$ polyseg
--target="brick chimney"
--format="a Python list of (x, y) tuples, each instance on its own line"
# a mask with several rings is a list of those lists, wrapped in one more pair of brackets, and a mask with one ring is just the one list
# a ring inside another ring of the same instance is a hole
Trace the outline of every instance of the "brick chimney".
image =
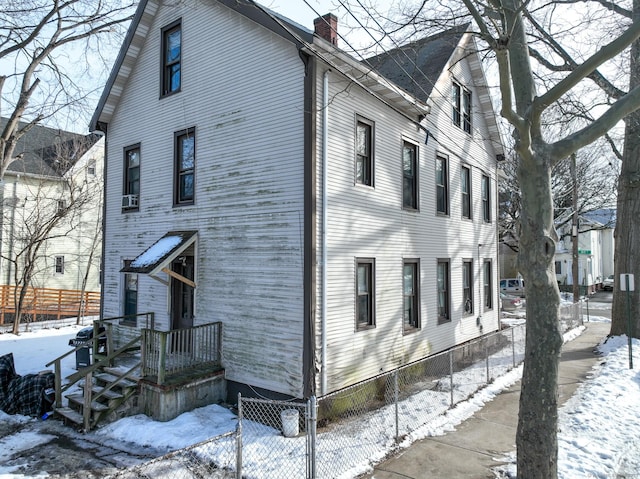
[(337, 33), (338, 21), (337, 17), (333, 14), (329, 13), (322, 16), (314, 20), (314, 30), (316, 35), (324, 39), (337, 47)]

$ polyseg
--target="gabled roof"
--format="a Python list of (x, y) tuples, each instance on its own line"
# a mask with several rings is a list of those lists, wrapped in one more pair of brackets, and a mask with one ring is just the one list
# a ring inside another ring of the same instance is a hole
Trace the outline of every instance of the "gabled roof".
[[(19, 139), (13, 154), (15, 160), (8, 165), (7, 173), (28, 174), (56, 177), (64, 175), (100, 137), (94, 134), (84, 135), (39, 125), (35, 125), (28, 132)], [(8, 121), (8, 118), (0, 118), (0, 129), (4, 129)], [(22, 129), (29, 124), (20, 121), (18, 128)]]
[[(162, 4), (162, 0), (141, 0), (138, 6), (104, 89), (89, 126), (90, 131), (101, 130), (101, 123), (108, 123), (123, 91), (125, 83), (132, 71), (156, 13)], [(217, 0), (217, 2), (230, 8), (240, 13), (251, 20), (298, 45), (301, 41), (311, 43), (313, 39), (313, 32), (251, 0)]]
[(400, 87), (423, 102), (427, 101), (436, 82), (453, 56), (463, 37), (468, 28), (468, 23), (451, 29), (413, 42), (388, 51), (382, 54), (368, 58), (363, 61)]
[(585, 213), (581, 216), (588, 221), (597, 225), (601, 227), (614, 229), (616, 225), (617, 214), (617, 210), (614, 208), (604, 208)]

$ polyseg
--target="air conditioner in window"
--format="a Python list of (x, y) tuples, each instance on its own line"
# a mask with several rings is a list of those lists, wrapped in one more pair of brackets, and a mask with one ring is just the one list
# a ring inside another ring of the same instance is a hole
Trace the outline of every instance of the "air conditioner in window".
[(122, 208), (124, 209), (133, 208), (137, 208), (138, 206), (138, 195), (136, 194), (131, 194), (127, 195), (123, 195), (122, 198)]

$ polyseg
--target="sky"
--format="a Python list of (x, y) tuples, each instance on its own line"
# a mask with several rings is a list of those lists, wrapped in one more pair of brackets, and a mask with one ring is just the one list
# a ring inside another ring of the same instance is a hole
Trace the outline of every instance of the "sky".
[[(637, 452), (640, 446), (640, 376), (636, 369), (629, 369), (627, 337), (621, 336), (612, 338), (599, 348), (603, 358), (588, 378), (559, 411), (559, 479), (640, 477), (640, 458)], [(132, 449), (153, 446), (167, 451), (179, 449), (235, 429), (236, 419), (232, 412), (216, 404), (185, 413), (168, 422), (157, 422), (143, 415), (128, 417), (89, 433), (90, 437), (129, 443)], [(79, 327), (71, 326), (58, 329), (47, 329), (15, 336), (11, 334), (0, 334), (0, 354), (13, 351), (17, 374), (38, 373), (53, 356), (69, 351), (68, 339), (75, 337)], [(425, 437), (442, 435), (456, 427), (502, 391), (520, 379), (523, 370), (520, 366), (499, 377), (491, 384), (451, 409), (445, 409), (442, 414), (407, 436), (400, 447), (405, 448)], [(48, 439), (44, 433), (38, 438), (38, 426), (44, 423), (36, 419), (19, 416), (9, 416), (0, 411), (0, 422), (15, 422), (31, 429), (29, 440), (17, 433), (0, 439), (0, 479), (23, 477), (12, 473), (13, 467), (3, 465), (9, 455)], [(368, 455), (362, 459), (355, 458), (352, 452), (345, 449), (344, 457), (333, 458), (351, 465), (348, 473), (340, 477), (349, 478), (373, 469)], [(516, 477), (515, 451), (501, 458), (506, 464), (494, 472), (501, 477)], [(279, 430), (263, 427), (261, 432), (264, 443), (283, 438)], [(610, 321), (598, 314), (598, 303), (590, 302), (591, 321)], [(62, 363), (64, 375), (75, 372), (73, 355)], [(633, 340), (634, 364), (640, 364), (640, 341)], [(565, 341), (573, 339), (582, 332), (582, 328), (577, 328), (565, 334)], [(344, 435), (357, 442), (358, 438), (354, 428), (344, 430)], [(380, 441), (377, 457), (385, 456), (387, 441)], [(275, 464), (272, 457), (269, 464), (278, 467), (292, 467), (288, 464)], [(415, 405), (410, 407), (417, 407), (420, 397), (414, 397)], [(609, 308), (611, 304), (602, 304), (601, 309)], [(522, 322), (517, 314), (513, 322)], [(305, 441), (304, 436), (293, 440)]]

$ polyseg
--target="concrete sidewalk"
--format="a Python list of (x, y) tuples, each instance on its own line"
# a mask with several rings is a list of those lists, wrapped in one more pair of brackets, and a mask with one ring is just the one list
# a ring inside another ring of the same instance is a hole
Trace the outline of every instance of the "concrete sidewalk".
[[(496, 478), (490, 469), (502, 463), (498, 459), (515, 450), (515, 445), (520, 389), (520, 381), (489, 402), (472, 417), (463, 422), (454, 431), (441, 436), (432, 437), (416, 442), (398, 455), (381, 463), (375, 468), (373, 473), (364, 477), (379, 479), (471, 479)], [(594, 350), (598, 343), (609, 333), (611, 323), (597, 322), (585, 322), (586, 330), (578, 337), (563, 346), (559, 371), (559, 406), (569, 399), (599, 360)]]

